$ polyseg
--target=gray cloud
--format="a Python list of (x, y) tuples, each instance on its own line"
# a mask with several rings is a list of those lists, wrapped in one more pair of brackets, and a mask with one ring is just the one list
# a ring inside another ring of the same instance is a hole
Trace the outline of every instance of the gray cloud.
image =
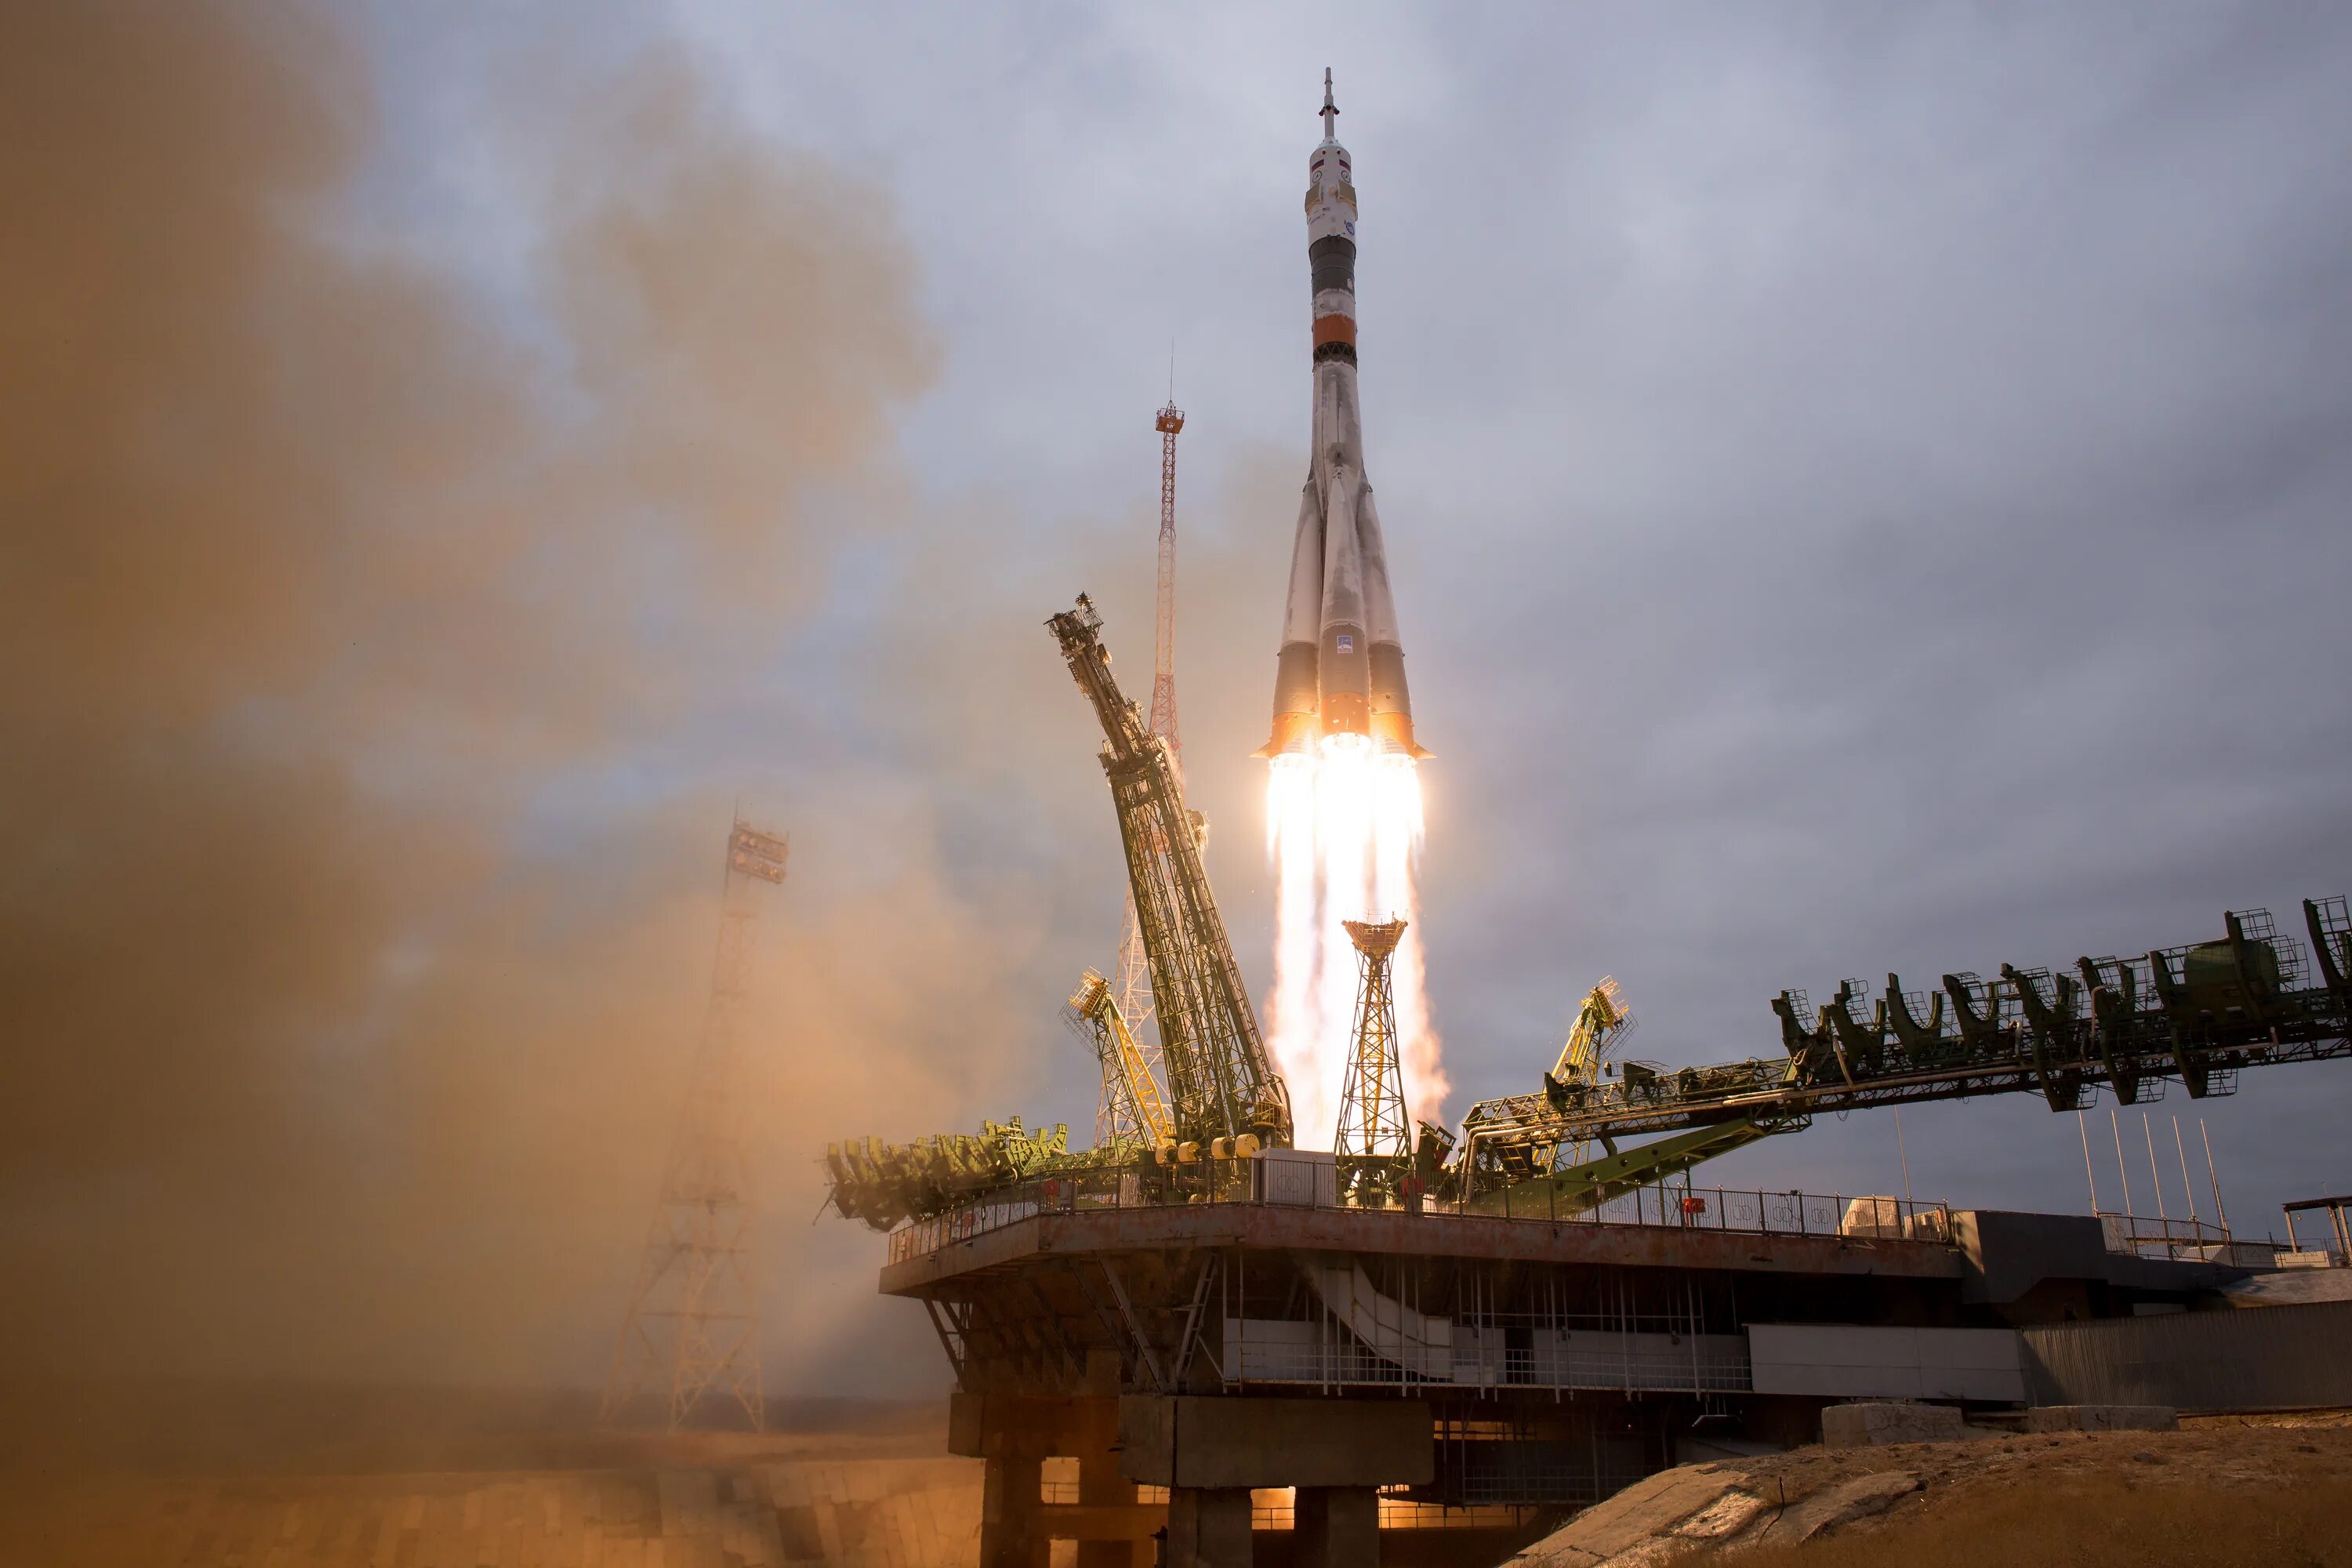
[[(2352, 116), (2340, 105), (2352, 28), (2320, 8), (1118, 12), (566, 8), (566, 89), (522, 92), (554, 13), (360, 12), (353, 75), (383, 110), (344, 144), (272, 175), (468, 329), (430, 362), (484, 405), (369, 353), (373, 387), (499, 484), (426, 488), (427, 515), (505, 553), (397, 549), (362, 508), (331, 533), (404, 591), (331, 594), (306, 550), (236, 543), (268, 509), (220, 506), (218, 603), (148, 644), (53, 632), (169, 716), (175, 747), (291, 735), (299, 769), (194, 775), (266, 818), (247, 842), (352, 929), (214, 921), (186, 965), (262, 980), (194, 1008), (157, 1098), (223, 1061), (225, 1126), (263, 1172), (333, 1163), (363, 1106), (388, 1131), (372, 1173), (431, 1149), (464, 1178), (349, 1207), (338, 1268), (409, 1258), (412, 1219), (475, 1204), (502, 1169), (529, 1197), (489, 1209), (462, 1247), (341, 1333), (271, 1347), (232, 1279), (163, 1359), (352, 1364), (403, 1342), (452, 1374), (594, 1375), (700, 972), (705, 826), (745, 788), (795, 833), (772, 1016), (782, 1376), (801, 1387), (933, 1387), (945, 1375), (911, 1316), (872, 1297), (864, 1231), (800, 1225), (819, 1190), (806, 1163), (824, 1137), (898, 1137), (1015, 1111), (1086, 1121), (1089, 1067), (1054, 1017), (1078, 965), (1108, 959), (1119, 906), (1095, 738), (1039, 622), (1080, 587), (1139, 691), (1147, 665), (1156, 438), (1171, 336), (1185, 434), (1180, 677), (1188, 773), (1216, 826), (1211, 858), (1254, 982), (1263, 984), (1268, 893), (1259, 811), (1261, 730), (1297, 476), (1304, 468), (1301, 174), (1315, 85), (1337, 68), (1367, 223), (1360, 281), (1369, 447), (1426, 739), (1434, 748), (1424, 931), (1449, 1064), (1466, 1097), (1523, 1087), (1555, 1047), (1574, 994), (1613, 972), (1645, 1018), (1642, 1049), (1675, 1062), (1772, 1050), (1780, 987), (2130, 951), (2205, 934), (2224, 906), (2352, 888), (2342, 782)], [(1906, 1120), (1914, 1185), (1967, 1204), (2072, 1206), (2082, 1150), (2070, 1121), (2028, 1103), (1944, 1106)], [(2337, 1067), (2250, 1076), (2236, 1100), (2204, 1103), (2236, 1219), (2340, 1178), (2335, 1136), (2352, 1090)], [(204, 1219), (271, 1239), (318, 1222), (216, 1176), (201, 1136), (16, 1166), (16, 1196)], [(1885, 1191), (1898, 1182), (1893, 1123), (1857, 1116), (1724, 1163), (1721, 1179)], [(388, 1084), (339, 1077), (389, 953), (447, 983), (404, 1037), (443, 1042)], [(403, 447), (293, 441), (336, 493), (410, 495)], [(88, 820), (230, 808), (119, 765), (120, 724)], [(563, 1090), (514, 1149), (446, 1098), (490, 1084), (501, 1114), (563, 1061)], [(220, 864), (149, 861), (173, 892), (139, 941), (199, 923)], [(346, 622), (236, 609), (252, 603), (361, 612), (364, 679), (335, 653)], [(79, 963), (102, 948), (35, 898), (21, 927)], [(47, 726), (83, 721), (33, 682), (10, 688)], [(187, 625), (221, 632), (224, 660), (180, 662)]]
[[(1474, 1094), (1521, 1086), (1551, 1047), (1574, 993), (1605, 970), (1630, 983), (1655, 1055), (1696, 1061), (1775, 1048), (1769, 994), (1895, 969), (1921, 976), (2188, 941), (2218, 930), (2220, 910), (2339, 890), (2352, 872), (2338, 781), (2352, 739), (2340, 696), (2347, 469), (2347, 205), (2332, 193), (2352, 132), (2336, 89), (2352, 37), (2323, 10), (2073, 8), (2062, 15), (1484, 9), (1466, 15), (1353, 10), (1337, 33), (1301, 15), (1211, 14), (1193, 37), (1140, 36), (1112, 19), (1055, 34), (988, 21), (991, 68), (946, 73), (939, 115), (903, 124), (845, 96), (843, 140), (942, 206), (929, 295), (955, 321), (940, 391), (917, 416), (927, 481), (949, 492), (981, 473), (1006, 520), (973, 549), (1019, 575), (1101, 549), (1101, 518), (1129, 520), (1132, 604), (1148, 580), (1149, 409), (1165, 335), (1177, 333), (1188, 468), (1215, 492), (1240, 454), (1296, 452), (1305, 426), (1292, 175), (1311, 142), (1315, 68), (1332, 57), (1367, 208), (1361, 288), (1369, 449), (1391, 535), (1419, 705), (1431, 717), (1431, 980), (1461, 1082)], [(1273, 480), (1229, 579), (1186, 557), (1183, 684), (1192, 776), (1223, 824), (1214, 863), (1256, 974), (1265, 973), (1254, 737), (1279, 569), (1246, 563), (1288, 528), (1286, 486)], [(1914, 1178), (1963, 1203), (2080, 1202), (2074, 1126), (2029, 1104), (1976, 1103), (1908, 1118)], [(2243, 1222), (2329, 1174), (2325, 1124), (2352, 1089), (2320, 1067), (2249, 1079), (2236, 1100), (2204, 1105)], [(1897, 1181), (1891, 1121), (1834, 1123), (1727, 1161), (1723, 1180), (1853, 1189)], [(806, 57), (706, 16), (740, 58), (738, 81), (777, 123), (800, 127)], [(849, 82), (905, 41), (836, 16), (823, 74)], [(1034, 752), (1004, 745), (1010, 773), (1078, 765)], [(971, 43), (950, 23), (922, 47), (952, 60)]]

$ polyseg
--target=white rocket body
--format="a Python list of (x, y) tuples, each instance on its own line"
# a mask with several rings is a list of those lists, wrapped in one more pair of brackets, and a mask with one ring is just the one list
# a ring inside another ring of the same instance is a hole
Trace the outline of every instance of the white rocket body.
[(1354, 272), (1358, 207), (1349, 153), (1334, 138), (1329, 76), (1327, 71), (1324, 139), (1310, 156), (1310, 184), (1306, 199), (1311, 274), (1313, 384), (1310, 462), (1297, 523), (1278, 661), (1272, 733), (1260, 756), (1311, 749), (1326, 735), (1363, 735), (1381, 751), (1425, 756), (1414, 739), (1399, 633), (1380, 524), (1363, 465), (1357, 363)]

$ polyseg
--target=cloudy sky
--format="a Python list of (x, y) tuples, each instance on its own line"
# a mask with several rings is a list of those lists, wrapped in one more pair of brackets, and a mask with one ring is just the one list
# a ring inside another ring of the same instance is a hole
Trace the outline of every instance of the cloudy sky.
[[(1246, 973), (1264, 989), (1270, 916), (1258, 763), (1308, 411), (1302, 178), (1328, 64), (1364, 205), (1359, 282), (1366, 432), (1430, 765), (1423, 936), (1459, 1112), (1535, 1081), (1586, 986), (1613, 973), (1643, 1021), (1636, 1054), (1677, 1065), (1775, 1051), (1774, 992), (2146, 950), (2219, 935), (2221, 912), (2349, 890), (2352, 489), (2352, 23), (2322, 5), (1266, 7), (194, 5), (163, 15), (130, 4), (5, 25), (0, 175), (18, 194), (0, 426), (5, 716), (26, 744), (0, 767), (0, 969), (34, 1088), (6, 1111), (0, 1233), (48, 1284), (0, 1311), (36, 1357), (101, 1331), (141, 1367), (593, 1381), (619, 1310), (708, 963), (718, 845), (732, 802), (793, 835), (759, 1029), (776, 1180), (769, 1352), (780, 1389), (930, 1392), (946, 1374), (917, 1312), (871, 1297), (878, 1239), (813, 1212), (824, 1140), (927, 1133), (1013, 1112), (1091, 1123), (1092, 1066), (1056, 1016), (1075, 973), (1114, 948), (1121, 886), (1089, 720), (1039, 622), (1089, 589), (1130, 682), (1147, 684), (1159, 402), (1183, 405), (1179, 672), (1188, 773)], [(2252, 1074), (2234, 1099), (2157, 1107), (2210, 1129), (2232, 1220), (2260, 1232), (2284, 1199), (2343, 1189), (2352, 1068)], [(2083, 1207), (2078, 1128), (2025, 1099), (1915, 1110), (1903, 1122), (1913, 1190), (1972, 1206)], [(1709, 1169), (1723, 1185), (1873, 1193), (1902, 1184), (1893, 1117), (1878, 1112), (1762, 1144)], [(2092, 1126), (2103, 1199), (2116, 1197), (2105, 1109)]]

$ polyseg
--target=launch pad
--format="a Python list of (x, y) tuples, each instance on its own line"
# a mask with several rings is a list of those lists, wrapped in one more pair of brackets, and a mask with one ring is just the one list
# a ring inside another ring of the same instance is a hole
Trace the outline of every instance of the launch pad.
[[(2245, 1272), (2222, 1242), (2160, 1258), (2112, 1250), (2095, 1218), (1954, 1212), (1943, 1205), (1662, 1186), (1561, 1217), (1345, 1207), (1327, 1184), (1285, 1180), (1316, 1157), (1273, 1150), (1202, 1173), (1192, 1192), (1152, 1191), (1141, 1168), (1031, 1182), (892, 1232), (881, 1291), (922, 1301), (956, 1372), (954, 1451), (988, 1461), (982, 1563), (1043, 1563), (1050, 1540), (1078, 1540), (1081, 1563), (1148, 1563), (1150, 1537), (1168, 1531), (1171, 1562), (1405, 1563), (1503, 1548), (1516, 1527), (1597, 1501), (1649, 1474), (1697, 1458), (1812, 1440), (1823, 1405), (1857, 1397), (1927, 1397), (2012, 1405), (2026, 1401), (2032, 1353), (2020, 1327), (2179, 1307)], [(1248, 1530), (1268, 1520), (1270, 1489), (1296, 1489), (1289, 1530)], [(1049, 1501), (1054, 1459), (1076, 1461), (1076, 1494)]]
[[(1155, 995), (1168, 1091), (1144, 1078), (1100, 976), (1074, 996), (1108, 1074), (1134, 1078), (1133, 1123), (1154, 1133), (1076, 1152), (1017, 1123), (893, 1147), (870, 1138), (828, 1150), (835, 1206), (889, 1236), (881, 1291), (922, 1302), (956, 1374), (950, 1447), (986, 1462), (981, 1563), (1044, 1568), (1055, 1540), (1075, 1541), (1081, 1567), (1495, 1561), (1520, 1531), (1685, 1461), (1811, 1442), (1826, 1405), (1859, 1399), (1935, 1400), (2004, 1410), (2066, 1401), (2071, 1363), (2035, 1337), (2085, 1322), (2182, 1310), (2275, 1259), (2210, 1226), (2166, 1226), (2154, 1257), (2135, 1226), (2113, 1235), (2102, 1217), (1954, 1211), (1943, 1204), (1697, 1188), (1692, 1170), (1726, 1149), (1801, 1127), (1816, 1110), (1989, 1093), (2040, 1093), (2054, 1110), (2079, 1110), (2102, 1091), (2129, 1104), (2179, 1080), (2193, 1097), (2230, 1093), (2239, 1070), (2352, 1055), (2352, 921), (2339, 899), (2306, 904), (2310, 955), (2256, 911), (2228, 916), (2221, 940), (2076, 964), (2084, 979), (2005, 965), (1998, 981), (1946, 976), (1952, 1009), (1920, 1008), (1895, 978), (1874, 1013), (1850, 982), (1817, 1014), (1794, 992), (1778, 997), (1781, 1057), (1677, 1070), (1605, 1057), (1631, 1023), (1604, 982), (1540, 1092), (1475, 1106), (1460, 1138), (1425, 1125), (1415, 1146), (1321, 1153), (1294, 1148), (1287, 1089), (1268, 1059), (1208, 881), (1171, 751), (1118, 690), (1088, 605), (1048, 623), (1096, 716)], [(1393, 943), (1367, 943), (1359, 1058), (1384, 1069), (1394, 1020), (1373, 977)]]
[[(981, 1563), (1045, 1568), (1055, 1540), (1075, 1541), (1081, 1568), (1163, 1561), (1179, 1566), (1495, 1561), (1518, 1531), (1685, 1461), (1811, 1442), (1826, 1405), (1859, 1399), (1938, 1400), (2004, 1410), (2068, 1400), (2071, 1362), (2035, 1338), (2066, 1326), (2182, 1310), (2276, 1260), (2219, 1227), (2167, 1226), (2153, 1257), (2136, 1227), (2112, 1236), (2102, 1217), (1962, 1211), (1900, 1199), (1698, 1189), (1691, 1171), (1725, 1149), (1801, 1127), (1814, 1111), (1989, 1093), (2040, 1093), (2053, 1110), (2079, 1110), (2102, 1091), (2129, 1104), (2177, 1080), (2195, 1098), (2230, 1093), (2239, 1070), (2352, 1055), (2352, 921), (2341, 899), (2307, 903), (2310, 955), (2256, 910), (2229, 915), (2221, 940), (2077, 963), (2083, 982), (2043, 969), (1945, 977), (1951, 1009), (1920, 1008), (1890, 975), (1886, 1003), (1866, 1013), (1851, 982), (1816, 1015), (1795, 992), (1776, 998), (1782, 1056), (1682, 1070), (1603, 1057), (1630, 1024), (1605, 982), (1541, 1091), (1474, 1107), (1460, 1138), (1424, 1125), (1416, 1147), (1324, 1154), (1293, 1148), (1288, 1092), (1267, 1056), (1207, 878), (1171, 751), (1118, 690), (1087, 603), (1048, 623), (1107, 739), (1102, 752), (1152, 978), (1168, 1088), (1137, 1079), (1133, 1122), (1155, 1134), (1078, 1152), (1017, 1123), (893, 1147), (870, 1138), (828, 1150), (835, 1206), (889, 1236), (881, 1291), (922, 1301), (955, 1373), (950, 1447), (986, 1462)], [(1097, 975), (1074, 999), (1108, 1073), (1137, 1074), (1115, 1002)], [(1369, 979), (1393, 947), (1368, 944), (1364, 1042), (1393, 1038), (1385, 987)]]

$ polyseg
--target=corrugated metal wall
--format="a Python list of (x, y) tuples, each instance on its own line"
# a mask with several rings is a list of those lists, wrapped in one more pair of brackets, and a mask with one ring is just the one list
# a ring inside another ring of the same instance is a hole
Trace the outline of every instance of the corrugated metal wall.
[(2114, 1404), (2166, 1405), (2189, 1412), (2352, 1406), (2352, 1301), (2182, 1313), (2034, 1327), (2021, 1331), (2029, 1394), (2034, 1405)]
[(2012, 1403), (2026, 1397), (2019, 1335), (2011, 1330), (1753, 1323), (1747, 1326), (1755, 1393), (1821, 1395), (1848, 1399), (1965, 1399)]

